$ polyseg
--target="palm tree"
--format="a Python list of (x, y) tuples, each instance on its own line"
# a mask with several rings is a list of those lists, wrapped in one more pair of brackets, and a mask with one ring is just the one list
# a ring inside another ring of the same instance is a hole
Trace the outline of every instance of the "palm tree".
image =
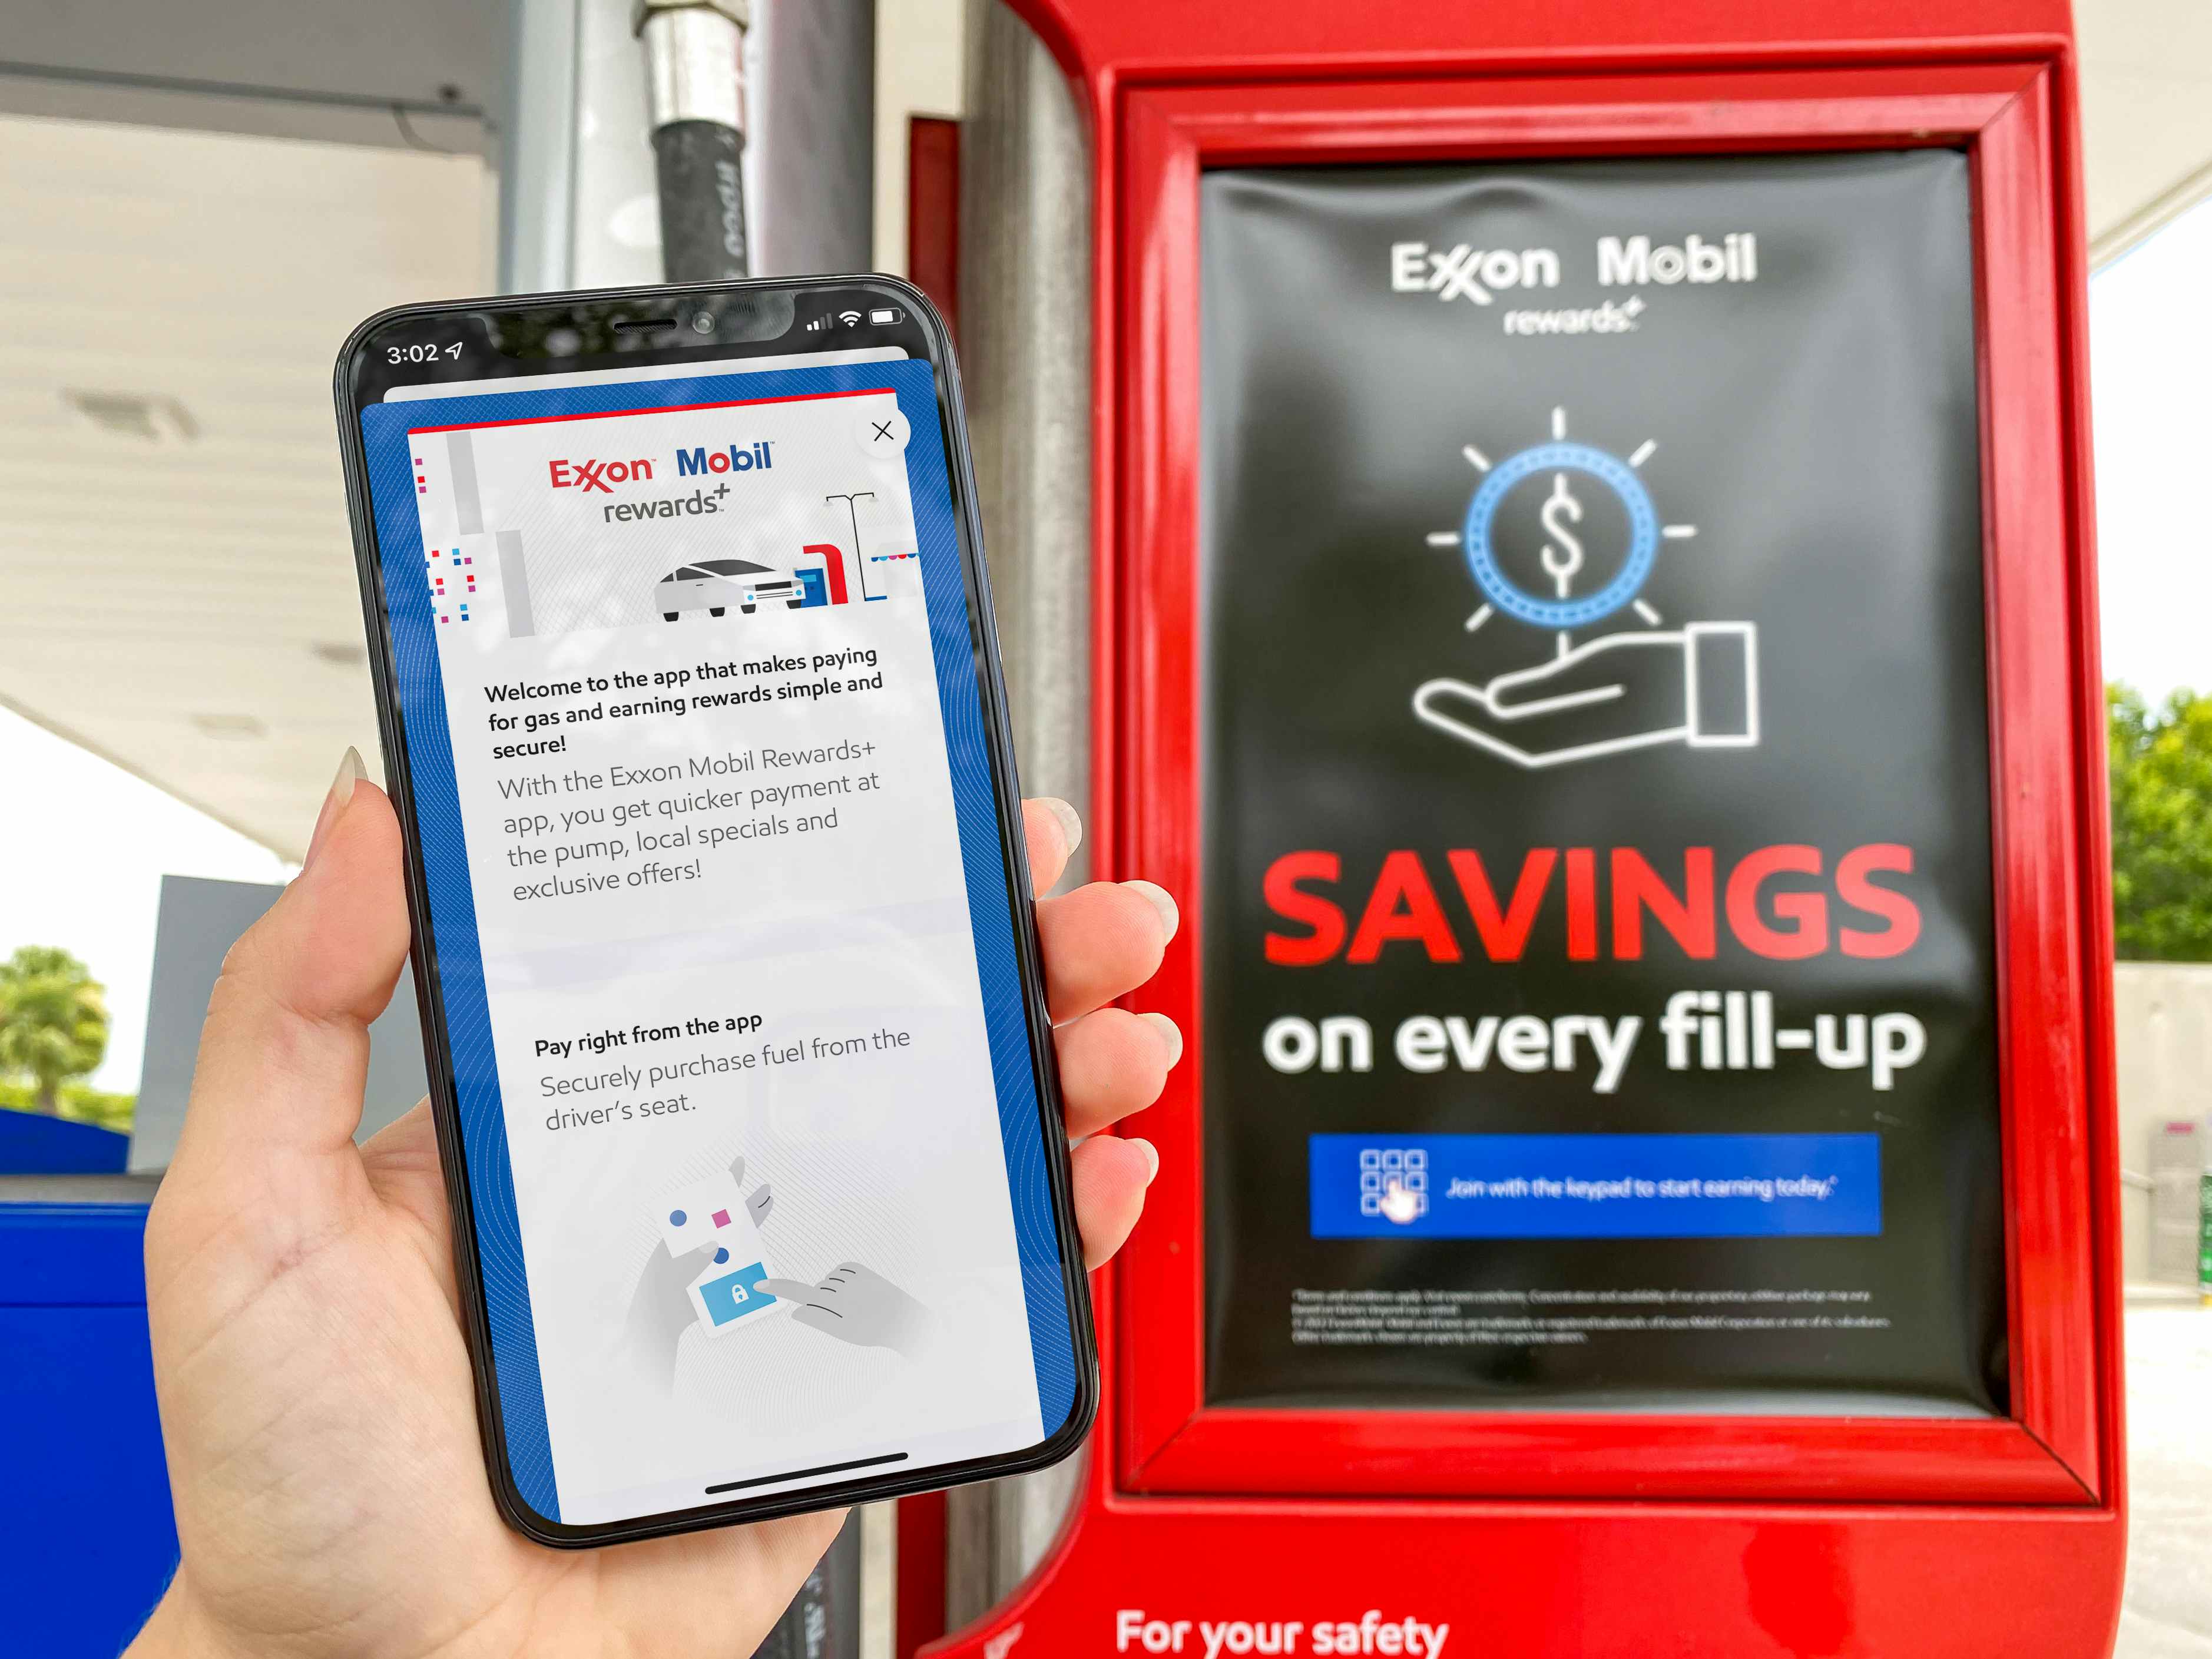
[(58, 1114), (59, 1087), (66, 1081), (89, 1074), (103, 1059), (110, 1028), (102, 986), (93, 979), (86, 964), (58, 947), (25, 945), (0, 966), (0, 1074), (27, 1074), (33, 1081), (35, 1109), (49, 1115)]

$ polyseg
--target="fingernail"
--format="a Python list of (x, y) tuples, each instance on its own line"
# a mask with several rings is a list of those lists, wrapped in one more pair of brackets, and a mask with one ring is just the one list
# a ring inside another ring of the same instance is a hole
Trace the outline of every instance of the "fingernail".
[(1037, 798), (1037, 803), (1051, 814), (1063, 833), (1066, 853), (1070, 855), (1081, 845), (1083, 838), (1083, 826), (1080, 816), (1070, 803), (1057, 798)]
[(333, 781), (320, 809), (302, 868), (313, 862), (321, 846), (350, 802), (356, 787), (365, 778), (365, 766), (356, 748), (349, 745), (343, 757)]
[(1184, 1049), (1184, 1039), (1176, 1022), (1164, 1013), (1146, 1011), (1138, 1017), (1152, 1026), (1160, 1035), (1169, 1048), (1168, 1066), (1171, 1069), (1182, 1058)]
[(1120, 884), (1138, 893), (1150, 902), (1158, 913), (1164, 930), (1164, 943), (1175, 938), (1179, 924), (1179, 912), (1176, 901), (1165, 890), (1149, 881), (1133, 879)]
[(1160, 1167), (1160, 1157), (1157, 1149), (1150, 1140), (1140, 1138), (1131, 1138), (1130, 1144), (1141, 1151), (1148, 1164), (1148, 1172), (1145, 1182), (1148, 1188), (1156, 1178)]

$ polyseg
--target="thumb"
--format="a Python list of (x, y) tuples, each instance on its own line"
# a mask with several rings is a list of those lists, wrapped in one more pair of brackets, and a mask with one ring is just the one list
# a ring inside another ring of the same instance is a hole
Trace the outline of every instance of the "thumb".
[(1425, 722), (1464, 735), (1469, 726), (1484, 732), (1506, 730), (1506, 722), (1493, 706), (1487, 689), (1449, 678), (1426, 682), (1416, 690), (1413, 702), (1417, 716)]
[(362, 1109), (368, 1054), (368, 1025), (388, 1003), (410, 944), (397, 821), (384, 793), (362, 777), (359, 756), (349, 750), (325, 807), (306, 865), (268, 913), (233, 945), (213, 993), (171, 1181), (254, 1182), (293, 1207), (314, 1201), (293, 1179), (318, 1161), (349, 1152)]
[(1613, 666), (1599, 651), (1586, 649), (1528, 668), (1509, 672), (1494, 678), (1486, 688), (1487, 700), (1498, 715), (1507, 720), (1557, 713), (1592, 703), (1618, 699), (1625, 693)]

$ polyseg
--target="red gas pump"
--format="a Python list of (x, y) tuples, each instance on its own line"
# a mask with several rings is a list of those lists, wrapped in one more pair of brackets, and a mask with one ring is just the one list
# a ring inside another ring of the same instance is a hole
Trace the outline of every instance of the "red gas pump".
[(1733, 0), (1652, 8), (1019, 2), (1088, 100), (1096, 172), (1096, 870), (1167, 884), (1187, 919), (1146, 1000), (1179, 1021), (1189, 1053), (1144, 1126), (1164, 1160), (1141, 1227), (1097, 1289), (1106, 1395), (1085, 1490), (1059, 1543), (1018, 1595), (936, 1654), (2099, 1655), (2112, 1645), (2124, 1557), (2102, 732), (2092, 565), (2074, 42), (2061, 0), (1876, 0), (1790, 9)]
[(843, 605), (848, 602), (849, 594), (846, 566), (846, 556), (842, 548), (835, 544), (807, 544), (801, 549), (802, 557), (819, 558), (824, 578), (828, 604)]

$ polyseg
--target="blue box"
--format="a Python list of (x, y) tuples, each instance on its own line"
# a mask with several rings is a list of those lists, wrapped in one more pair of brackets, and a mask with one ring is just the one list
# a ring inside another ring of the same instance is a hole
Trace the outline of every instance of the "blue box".
[(719, 1328), (775, 1305), (775, 1297), (761, 1288), (761, 1282), (767, 1276), (764, 1263), (757, 1261), (750, 1266), (701, 1284), (698, 1288), (711, 1322)]
[(1310, 1136), (1310, 1231), (1314, 1237), (1876, 1237), (1882, 1231), (1879, 1134), (1397, 1134), (1379, 1133)]

